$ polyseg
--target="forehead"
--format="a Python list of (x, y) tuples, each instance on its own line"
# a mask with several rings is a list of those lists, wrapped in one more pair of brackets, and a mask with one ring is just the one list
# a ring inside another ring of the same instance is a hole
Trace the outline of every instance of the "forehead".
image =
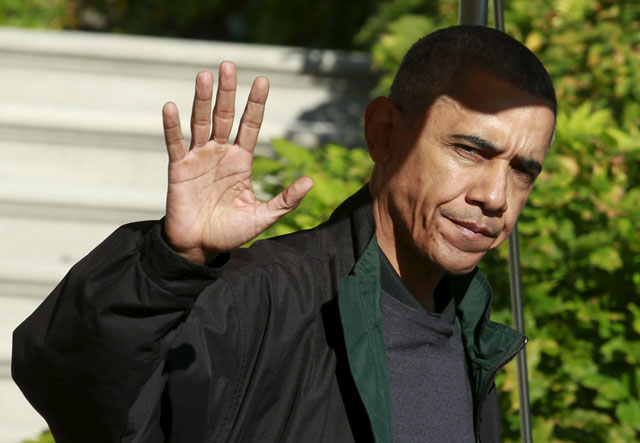
[(438, 96), (423, 118), (421, 130), (432, 132), (436, 130), (441, 137), (449, 133), (454, 134), (473, 135), (490, 141), (502, 150), (516, 150), (521, 154), (525, 153), (542, 161), (551, 140), (555, 124), (555, 116), (549, 105), (544, 100), (534, 97), (499, 78), (477, 71), (462, 76), (453, 90), (446, 95)]
[(468, 106), (487, 113), (493, 113), (508, 108), (536, 105), (545, 106), (551, 110), (551, 106), (544, 99), (532, 96), (526, 91), (517, 87), (500, 77), (479, 69), (470, 69), (464, 73), (457, 76), (452, 80), (447, 94)]

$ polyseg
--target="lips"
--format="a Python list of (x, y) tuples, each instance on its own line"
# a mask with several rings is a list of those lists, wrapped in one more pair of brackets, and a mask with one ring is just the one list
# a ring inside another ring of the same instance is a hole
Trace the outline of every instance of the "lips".
[(476, 234), (481, 234), (487, 237), (496, 238), (499, 233), (499, 229), (492, 229), (485, 225), (479, 225), (474, 222), (462, 221), (458, 220), (450, 219), (452, 222), (469, 230)]
[(497, 238), (501, 230), (499, 228), (493, 228), (488, 225), (484, 225), (471, 221), (459, 220), (448, 217), (445, 217), (451, 222), (459, 227), (459, 228), (465, 235), (467, 237), (474, 239), (490, 238), (492, 239)]

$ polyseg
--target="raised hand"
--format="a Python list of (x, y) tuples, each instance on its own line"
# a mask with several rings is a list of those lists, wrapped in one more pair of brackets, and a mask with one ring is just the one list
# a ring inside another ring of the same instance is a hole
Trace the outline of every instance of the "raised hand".
[(308, 177), (301, 177), (291, 184), (281, 193), (268, 202), (259, 201), (255, 196), (251, 182), (253, 155), (263, 117), (269, 86), (268, 79), (259, 76), (253, 83), (246, 107), (241, 119), (235, 143), (229, 144), (229, 138), (234, 118), (234, 107), (237, 81), (235, 64), (224, 61), (220, 66), (219, 81), (211, 127), (211, 113), (213, 78), (210, 72), (200, 72), (196, 79), (196, 87), (191, 118), (191, 143), (188, 148), (181, 131), (177, 107), (172, 101), (163, 106), (164, 133), (169, 157), (169, 181), (166, 208), (165, 235), (169, 245), (180, 254), (195, 263), (206, 264), (222, 252), (233, 250), (259, 235), (282, 216), (296, 208), (300, 201), (313, 185), (313, 181)]

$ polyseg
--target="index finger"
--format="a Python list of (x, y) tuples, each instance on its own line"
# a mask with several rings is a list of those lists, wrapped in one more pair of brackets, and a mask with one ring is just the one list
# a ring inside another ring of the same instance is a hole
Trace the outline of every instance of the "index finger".
[(239, 127), (236, 143), (248, 151), (253, 153), (257, 141), (260, 128), (263, 120), (265, 105), (269, 89), (269, 80), (265, 77), (259, 77), (254, 80), (249, 96)]
[(177, 106), (172, 102), (168, 102), (163, 106), (162, 111), (164, 133), (166, 146), (169, 156), (170, 162), (175, 162), (181, 160), (187, 154), (187, 148), (181, 129), (179, 116)]

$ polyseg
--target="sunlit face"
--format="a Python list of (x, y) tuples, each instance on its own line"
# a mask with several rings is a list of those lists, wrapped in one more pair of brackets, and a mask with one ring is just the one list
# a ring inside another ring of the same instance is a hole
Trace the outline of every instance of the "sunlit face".
[(382, 183), (383, 209), (379, 223), (388, 225), (378, 230), (380, 243), (393, 244), (397, 254), (417, 252), (444, 271), (456, 274), (470, 272), (487, 251), (500, 245), (512, 230), (539, 173), (551, 139), (554, 126), (554, 112), (541, 100), (533, 97), (501, 80), (480, 72), (472, 72), (466, 76), (461, 88), (455, 95), (438, 97), (423, 118), (409, 126), (402, 117), (397, 117), (389, 136), (390, 156), (383, 164), (377, 164), (377, 179)]

